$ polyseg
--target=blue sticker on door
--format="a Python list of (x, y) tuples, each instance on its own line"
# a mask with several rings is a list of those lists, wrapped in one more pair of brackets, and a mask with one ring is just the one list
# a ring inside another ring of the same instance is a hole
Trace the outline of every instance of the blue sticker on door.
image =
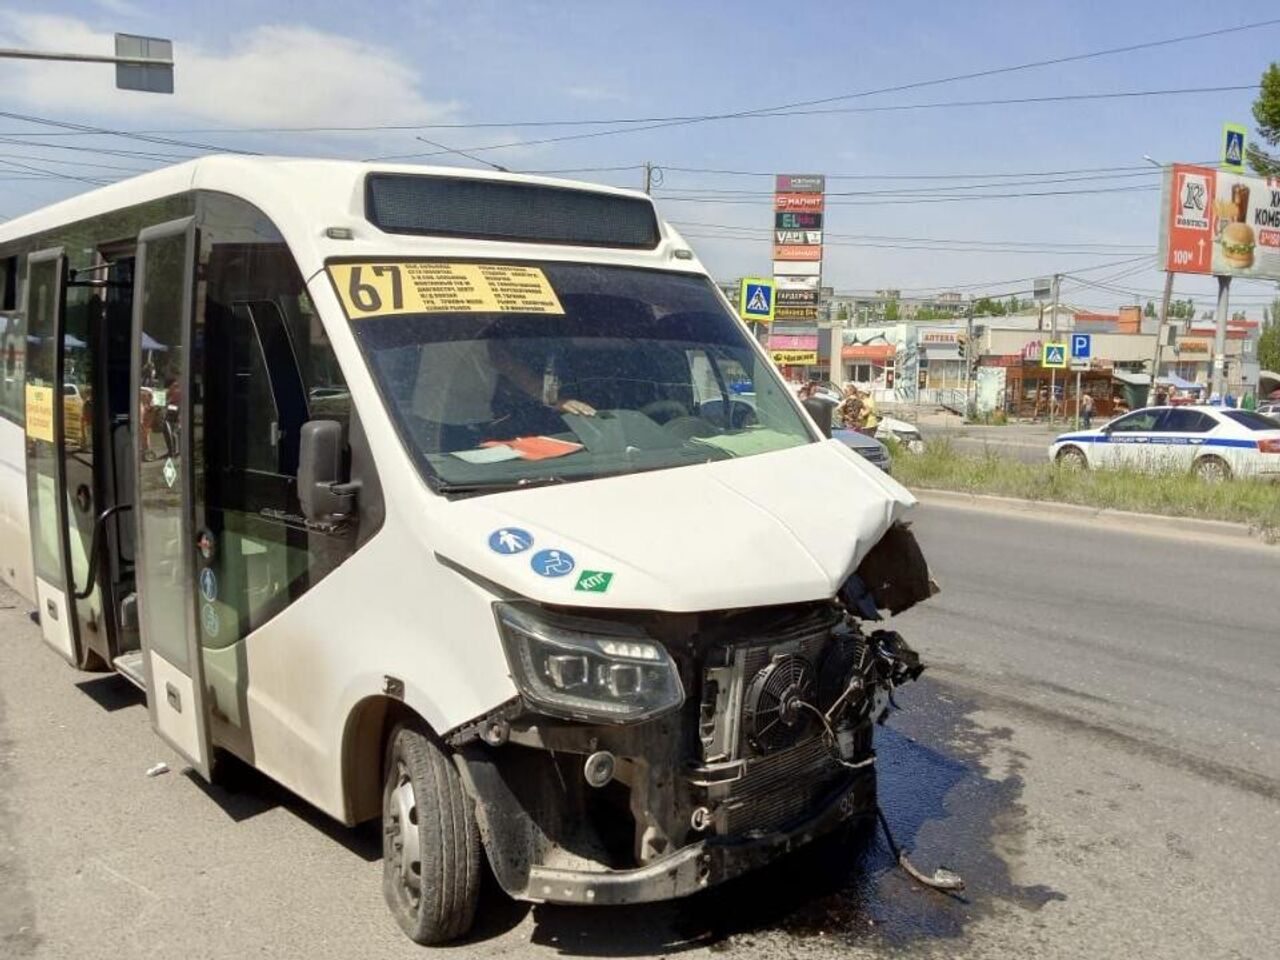
[(566, 551), (554, 549), (547, 549), (535, 553), (531, 559), (531, 567), (538, 574), (545, 577), (557, 577), (564, 576), (572, 572), (575, 567), (574, 558)]

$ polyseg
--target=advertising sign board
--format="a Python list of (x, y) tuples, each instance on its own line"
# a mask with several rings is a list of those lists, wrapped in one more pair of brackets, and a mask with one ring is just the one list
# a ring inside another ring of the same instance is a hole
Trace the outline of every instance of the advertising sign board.
[(784, 277), (811, 277), (816, 280), (821, 274), (821, 261), (779, 260), (774, 259), (773, 264), (773, 275), (780, 280)]
[(824, 195), (812, 193), (777, 193), (775, 197), (774, 212), (807, 212), (822, 213), (824, 209)]
[(775, 179), (775, 193), (823, 193), (825, 189), (825, 177), (821, 175), (796, 175), (777, 175)]
[(789, 212), (775, 212), (775, 230), (821, 230), (823, 226), (823, 213), (791, 211)]
[(817, 351), (793, 350), (771, 350), (770, 355), (775, 363), (781, 365), (816, 365), (818, 361)]
[(818, 302), (818, 289), (779, 289), (776, 294), (776, 301), (779, 306), (800, 306), (809, 305), (816, 306)]
[(1204, 167), (1176, 165), (1166, 172), (1162, 207), (1160, 253), (1166, 271), (1235, 276), (1280, 281), (1280, 178), (1248, 177)]
[(773, 260), (800, 261), (817, 261), (822, 259), (822, 245), (805, 245), (774, 245), (773, 250)]
[(779, 305), (776, 309), (776, 319), (781, 320), (807, 320), (812, 321), (817, 319), (817, 306), (791, 306)]

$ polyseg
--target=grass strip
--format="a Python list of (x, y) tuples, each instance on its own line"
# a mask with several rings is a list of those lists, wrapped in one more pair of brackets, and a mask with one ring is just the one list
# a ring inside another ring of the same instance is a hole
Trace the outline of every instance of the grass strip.
[(922, 453), (915, 454), (894, 445), (893, 475), (906, 486), (1069, 503), (1101, 508), (1246, 523), (1270, 543), (1280, 540), (1280, 484), (1248, 479), (1233, 479), (1216, 483), (1203, 481), (1186, 472), (1149, 473), (1128, 469), (1083, 470), (1051, 463), (1024, 463), (989, 450), (982, 454), (960, 453), (947, 437), (928, 440)]

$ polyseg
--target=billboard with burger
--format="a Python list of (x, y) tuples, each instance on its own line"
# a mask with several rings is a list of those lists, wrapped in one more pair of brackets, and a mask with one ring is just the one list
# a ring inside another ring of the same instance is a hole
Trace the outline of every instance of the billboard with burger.
[(1161, 256), (1167, 271), (1236, 276), (1280, 280), (1280, 179), (1242, 176), (1204, 167), (1176, 164), (1166, 172), (1162, 206)]

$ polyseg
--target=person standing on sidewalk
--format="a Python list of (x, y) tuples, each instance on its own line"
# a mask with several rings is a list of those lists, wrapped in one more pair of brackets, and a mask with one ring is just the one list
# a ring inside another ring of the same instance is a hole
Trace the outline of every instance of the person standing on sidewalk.
[(1094, 411), (1094, 400), (1091, 394), (1084, 392), (1080, 399), (1080, 416), (1083, 429), (1091, 429), (1091, 423)]

